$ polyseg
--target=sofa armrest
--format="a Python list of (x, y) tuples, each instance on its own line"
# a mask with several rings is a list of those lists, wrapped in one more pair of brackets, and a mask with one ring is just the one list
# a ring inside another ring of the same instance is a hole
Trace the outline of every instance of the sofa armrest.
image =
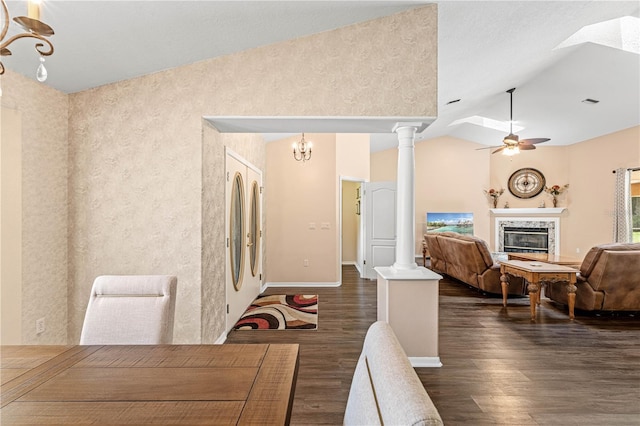
[(439, 414), (388, 323), (379, 321), (371, 326), (366, 334), (362, 352), (355, 370), (343, 421), (343, 425), (402, 425), (443, 425), (442, 420)]

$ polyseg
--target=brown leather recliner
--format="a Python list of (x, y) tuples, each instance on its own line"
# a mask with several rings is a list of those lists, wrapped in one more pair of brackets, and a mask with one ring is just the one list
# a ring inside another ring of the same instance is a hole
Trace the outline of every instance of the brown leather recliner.
[[(575, 309), (591, 311), (640, 311), (640, 243), (614, 243), (595, 246), (586, 255), (581, 265), (577, 280)], [(545, 295), (556, 302), (568, 305), (566, 284), (560, 283), (547, 284)]]
[[(460, 234), (453, 232), (444, 232), (442, 233), (427, 233), (424, 237), (425, 244), (429, 252), (431, 261), (431, 269), (457, 279), (471, 286), (488, 293), (501, 294), (502, 290), (500, 279), (500, 265), (494, 261), (485, 241), (478, 237)], [(521, 278), (511, 278), (509, 288), (509, 295), (527, 295), (526, 289)]]

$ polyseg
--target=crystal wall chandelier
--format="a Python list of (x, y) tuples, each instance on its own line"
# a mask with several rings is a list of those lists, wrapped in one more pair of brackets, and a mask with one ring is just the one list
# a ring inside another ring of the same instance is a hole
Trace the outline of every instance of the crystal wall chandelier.
[(302, 137), (300, 141), (292, 144), (293, 151), (293, 155), (296, 161), (301, 161), (305, 162), (310, 160), (312, 152), (312, 143), (305, 141), (304, 134), (302, 132)]
[[(5, 0), (0, 0), (2, 4), (3, 14), (3, 23), (2, 30), (0, 34), (0, 56), (8, 56), (13, 54), (8, 47), (15, 41), (22, 38), (34, 38), (41, 41), (35, 44), (35, 48), (40, 55), (40, 65), (38, 66), (36, 76), (38, 81), (42, 82), (46, 80), (47, 76), (47, 71), (44, 65), (44, 56), (49, 56), (53, 54), (54, 48), (51, 42), (46, 38), (54, 34), (53, 29), (48, 25), (40, 21), (40, 4), (41, 0), (28, 0), (28, 16), (19, 16), (12, 19), (16, 23), (26, 31), (15, 35), (5, 40), (9, 29), (9, 14), (7, 5)], [(5, 70), (4, 66), (0, 60), (0, 75), (4, 74)]]

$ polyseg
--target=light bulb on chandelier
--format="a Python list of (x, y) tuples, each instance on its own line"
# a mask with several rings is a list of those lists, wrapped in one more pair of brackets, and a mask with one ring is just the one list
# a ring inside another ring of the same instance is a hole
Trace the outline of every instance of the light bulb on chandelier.
[[(17, 34), (9, 38), (5, 41), (9, 28), (9, 14), (7, 5), (5, 0), (0, 0), (3, 12), (3, 25), (0, 34), (0, 56), (8, 56), (13, 55), (9, 47), (14, 41), (23, 38), (34, 38), (41, 41), (35, 44), (35, 49), (40, 55), (40, 63), (36, 72), (36, 77), (38, 81), (43, 82), (47, 79), (48, 73), (44, 65), (44, 56), (49, 56), (53, 54), (54, 50), (52, 43), (46, 38), (54, 34), (53, 29), (48, 25), (40, 21), (40, 6), (41, 0), (29, 0), (28, 5), (28, 16), (19, 16), (12, 19), (27, 32)], [(5, 70), (4, 64), (0, 60), (0, 75), (4, 74)], [(48, 50), (42, 50), (47, 44)]]

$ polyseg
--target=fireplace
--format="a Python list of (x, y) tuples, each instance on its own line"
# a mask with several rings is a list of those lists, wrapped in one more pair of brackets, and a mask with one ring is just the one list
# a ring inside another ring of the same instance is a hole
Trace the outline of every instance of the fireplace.
[(510, 227), (504, 226), (503, 247), (503, 252), (521, 252), (544, 253), (549, 253), (549, 247), (548, 228), (542, 228)]
[(559, 253), (559, 218), (549, 217), (530, 218), (524, 217), (496, 217), (495, 222), (495, 234), (494, 247), (500, 252), (531, 252), (555, 254)]

